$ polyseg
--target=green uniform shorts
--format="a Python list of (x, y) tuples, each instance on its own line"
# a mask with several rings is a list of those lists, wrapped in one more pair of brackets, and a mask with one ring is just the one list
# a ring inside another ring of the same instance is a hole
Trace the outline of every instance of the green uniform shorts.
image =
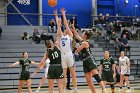
[(59, 79), (64, 78), (62, 66), (51, 66), (50, 64), (48, 71), (48, 73), (47, 78), (50, 79)]
[(30, 72), (28, 71), (23, 71), (21, 72), (19, 78), (20, 76), (19, 80), (26, 80), (30, 79)]
[(103, 81), (112, 82), (114, 82), (113, 73), (114, 72), (102, 72), (102, 73), (101, 77)]
[(94, 60), (93, 62), (92, 58), (89, 58), (83, 61), (83, 67), (84, 73), (92, 71), (93, 69), (97, 69), (97, 66), (95, 62), (94, 64)]

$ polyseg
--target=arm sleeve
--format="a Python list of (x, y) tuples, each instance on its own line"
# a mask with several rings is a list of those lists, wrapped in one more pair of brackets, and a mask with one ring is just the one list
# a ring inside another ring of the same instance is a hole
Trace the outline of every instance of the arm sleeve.
[(31, 60), (27, 60), (29, 61), (29, 64), (31, 64)]
[(20, 65), (24, 63), (23, 62), (21, 59), (19, 61)]
[(101, 66), (103, 63), (103, 58), (100, 62)]
[(115, 64), (115, 62), (113, 58), (111, 58), (111, 63), (114, 64)]

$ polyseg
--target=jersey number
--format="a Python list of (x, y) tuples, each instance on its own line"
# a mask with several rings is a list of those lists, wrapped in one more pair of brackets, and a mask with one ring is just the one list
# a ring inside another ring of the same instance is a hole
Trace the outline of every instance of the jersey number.
[(65, 41), (62, 41), (62, 45), (64, 48), (65, 45)]
[(52, 52), (53, 59), (58, 58), (58, 54), (56, 50), (53, 54)]
[(106, 67), (108, 70), (109, 66), (110, 65), (105, 65), (105, 69)]

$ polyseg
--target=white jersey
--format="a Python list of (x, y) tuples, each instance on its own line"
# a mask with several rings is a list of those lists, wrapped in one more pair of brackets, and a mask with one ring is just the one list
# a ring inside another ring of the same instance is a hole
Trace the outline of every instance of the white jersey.
[(61, 54), (66, 54), (64, 55), (68, 54), (72, 54), (72, 40), (69, 35), (64, 36), (63, 34), (61, 38), (60, 48), (61, 50)]
[(129, 58), (126, 56), (122, 57), (124, 58), (120, 57), (119, 59), (119, 63), (121, 66), (121, 74), (130, 74), (130, 68), (128, 68), (128, 64), (130, 64)]

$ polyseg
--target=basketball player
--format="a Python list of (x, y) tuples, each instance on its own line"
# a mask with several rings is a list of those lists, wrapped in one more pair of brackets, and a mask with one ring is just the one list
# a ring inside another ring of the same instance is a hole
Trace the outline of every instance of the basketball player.
[[(66, 12), (64, 8), (63, 9), (62, 7), (61, 12), (63, 16), (64, 25), (66, 29), (63, 34), (61, 30), (57, 30), (60, 32), (57, 32), (57, 36), (61, 37), (60, 46), (61, 51), (62, 63), (63, 70), (64, 76), (64, 93), (66, 92), (66, 76), (67, 68), (69, 67), (70, 72), (72, 76), (72, 80), (74, 87), (74, 93), (75, 93), (79, 92), (77, 90), (77, 83), (75, 69), (74, 65), (75, 67), (73, 56), (71, 46), (72, 48), (72, 41), (73, 35), (68, 25), (68, 24), (65, 13)], [(55, 9), (54, 13), (56, 18), (56, 22), (57, 24), (58, 16), (57, 11)]]
[(126, 55), (125, 57), (125, 52), (123, 51), (122, 50), (121, 55), (119, 58), (119, 71), (121, 71), (120, 76), (120, 87), (119, 91), (122, 92), (123, 81), (125, 80), (127, 85), (127, 91), (125, 92), (131, 92), (129, 84), (129, 80), (130, 70), (130, 61), (128, 57)]
[[(44, 74), (40, 82), (39, 81), (39, 85), (36, 91), (34, 92), (39, 92), (40, 90), (40, 89), (46, 80), (47, 78), (48, 71), (50, 60), (48, 58), (43, 66), (46, 66)], [(32, 78), (33, 78), (35, 74), (36, 74), (38, 70), (35, 70), (33, 74), (32, 73)], [(43, 68), (42, 66), (41, 68)]]
[(102, 93), (106, 93), (106, 90), (104, 84), (101, 80), (98, 73), (97, 66), (92, 57), (92, 55), (90, 49), (88, 40), (89, 40), (92, 35), (92, 32), (88, 31), (83, 32), (81, 38), (80, 36), (75, 29), (73, 23), (72, 25), (72, 29), (74, 30), (72, 30), (75, 36), (81, 43), (78, 47), (76, 51), (75, 50), (75, 54), (81, 56), (81, 57), (83, 61), (83, 67), (86, 79), (89, 87), (92, 92), (92, 93), (96, 93), (95, 88), (92, 82), (92, 76), (94, 77), (101, 87), (102, 89)]
[(112, 92), (113, 93), (115, 93), (114, 89), (115, 91), (114, 84), (114, 79), (116, 74), (115, 71), (115, 63), (112, 57), (110, 57), (110, 55), (109, 51), (105, 51), (104, 54), (104, 59), (101, 60), (100, 65), (100, 72), (99, 70), (103, 83), (104, 81), (104, 83), (106, 87), (106, 82), (108, 82), (111, 88)]
[(38, 65), (36, 64), (39, 64), (35, 62), (28, 59), (28, 53), (27, 52), (23, 52), (23, 59), (21, 59), (18, 61), (8, 66), (13, 67), (17, 65), (21, 65), (20, 66), (21, 71), (19, 77), (20, 75), (19, 80), (19, 82), (18, 93), (21, 93), (22, 88), (22, 86), (23, 88), (25, 81), (28, 88), (29, 93), (32, 93), (31, 84), (30, 74), (29, 70), (30, 64)]
[[(44, 56), (41, 61), (41, 62), (38, 67), (39, 68), (41, 68), (44, 63), (46, 60), (46, 59), (50, 59), (50, 63), (48, 71), (48, 76), (47, 74), (49, 89), (49, 93), (53, 93), (54, 83), (55, 78), (57, 80), (58, 90), (59, 88), (59, 93), (64, 93), (63, 90), (64, 92), (63, 87), (63, 78), (64, 78), (63, 74), (63, 70), (61, 62), (61, 58), (60, 45), (60, 39), (58, 36), (55, 43), (55, 46), (54, 44), (51, 40), (45, 41), (45, 43), (47, 50), (44, 55)], [(60, 18), (58, 21), (57, 28), (57, 30), (60, 30), (61, 20)]]

